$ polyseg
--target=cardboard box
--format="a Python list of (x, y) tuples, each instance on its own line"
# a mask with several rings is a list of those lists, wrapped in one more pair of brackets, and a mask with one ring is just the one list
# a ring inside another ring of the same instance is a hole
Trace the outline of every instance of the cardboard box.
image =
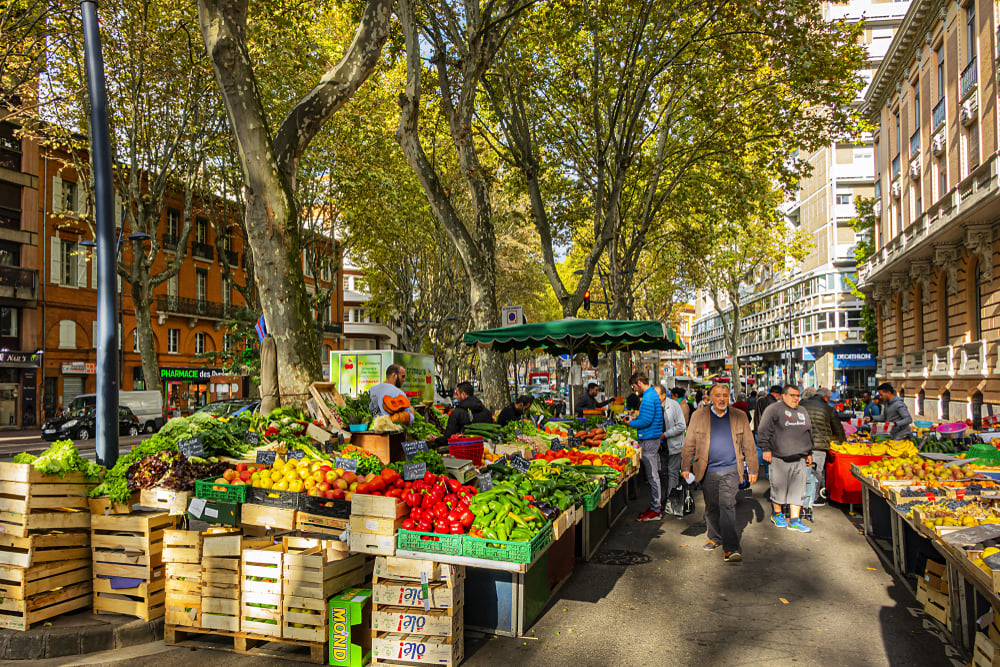
[(373, 574), (380, 579), (396, 579), (412, 581), (421, 581), (422, 574), (426, 572), (429, 581), (446, 581), (464, 578), (465, 574), (464, 566), (444, 564), (431, 560), (420, 560), (416, 559), (379, 556), (375, 560)]
[(444, 637), (390, 633), (380, 633), (372, 641), (373, 657), (379, 660), (388, 660), (405, 662), (435, 664), (453, 667), (461, 663), (464, 658), (464, 642), (462, 637)]
[(404, 519), (400, 518), (388, 518), (382, 517), (352, 514), (350, 521), (351, 534), (366, 533), (376, 535), (394, 536), (401, 526)]
[(462, 617), (449, 611), (435, 610), (425, 611), (421, 608), (386, 606), (379, 605), (372, 613), (372, 619), (371, 624), (373, 632), (389, 632), (405, 634), (413, 634), (443, 636), (458, 636), (463, 632)]
[[(377, 605), (390, 605), (404, 607), (423, 607), (425, 598), (420, 583), (398, 580), (384, 580), (376, 578), (372, 588), (373, 602)], [(428, 588), (430, 603), (430, 607), (437, 609), (461, 609), (464, 602), (464, 580), (459, 580), (453, 583), (447, 582), (435, 582), (430, 584)]]
[(329, 601), (329, 664), (340, 667), (362, 667), (368, 663), (371, 656), (371, 647), (372, 639), (370, 629), (372, 602), (372, 590), (356, 588), (346, 590)]

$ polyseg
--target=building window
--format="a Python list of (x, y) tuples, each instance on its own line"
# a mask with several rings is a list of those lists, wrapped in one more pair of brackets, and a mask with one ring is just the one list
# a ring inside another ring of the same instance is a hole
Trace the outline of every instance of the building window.
[(352, 276), (345, 275), (343, 278), (343, 290), (347, 291), (351, 290), (351, 284)]
[(222, 305), (227, 312), (231, 304), (231, 281), (227, 278), (222, 279)]
[(133, 330), (132, 345), (132, 352), (139, 352), (139, 347), (138, 330), (137, 328)]
[(18, 326), (19, 316), (19, 311), (15, 308), (2, 307), (0, 310), (0, 338), (16, 338), (19, 334)]
[(200, 303), (204, 303), (207, 299), (207, 271), (200, 269), (196, 271), (196, 298)]
[(61, 241), (62, 273), (60, 284), (68, 286), (79, 286), (79, 277), (82, 272), (85, 281), (86, 271), (81, 272), (79, 269), (82, 264), (78, 244), (74, 242)]
[(195, 354), (203, 354), (206, 350), (206, 341), (207, 335), (202, 332), (198, 332), (195, 336)]
[(223, 353), (229, 353), (232, 343), (232, 334), (223, 334)]
[(174, 275), (167, 279), (167, 294), (171, 299), (176, 300), (178, 293), (178, 276)]
[(851, 194), (842, 194), (838, 193), (836, 196), (836, 205), (850, 205), (851, 201)]
[(936, 199), (939, 199), (944, 196), (948, 192), (947, 181), (947, 163), (945, 158), (943, 156), (936, 161), (937, 179), (937, 194)]
[(937, 70), (937, 96), (939, 101), (944, 99), (945, 93), (945, 80), (944, 57), (944, 53), (943, 48), (939, 48), (936, 52)]
[(62, 199), (61, 204), (61, 210), (68, 212), (78, 212), (77, 208), (78, 184), (70, 181), (63, 181), (62, 185), (61, 194)]
[(202, 244), (206, 244), (208, 235), (208, 221), (204, 218), (196, 218), (196, 242)]
[(328, 259), (321, 260), (320, 279), (325, 282), (329, 282), (331, 278), (330, 263)]
[(978, 122), (974, 122), (967, 130), (967, 156), (968, 160), (967, 173), (970, 173), (979, 166), (979, 129)]
[(62, 320), (59, 324), (59, 349), (76, 349), (76, 322), (73, 320)]
[(982, 287), (983, 283), (981, 266), (981, 262), (977, 260), (974, 268), (970, 271), (969, 278), (970, 283), (967, 288), (969, 303), (969, 315), (970, 341), (977, 341), (982, 339), (983, 335), (982, 306), (983, 302), (982, 295)]
[(172, 328), (173, 329), (168, 329), (168, 353), (178, 353), (179, 347), (179, 340), (180, 330)]
[(897, 112), (895, 115), (895, 152), (896, 156), (899, 156), (901, 152), (901, 135), (900, 114)]
[(919, 79), (912, 88), (913, 110), (913, 123), (914, 133), (920, 129), (921, 117)]
[(966, 53), (967, 57), (966, 62), (968, 64), (973, 62), (976, 57), (976, 27), (975, 0), (972, 0), (966, 7)]
[(180, 224), (181, 212), (175, 209), (169, 208), (167, 210), (167, 227), (166, 231), (168, 235), (176, 239), (179, 237), (180, 229)]

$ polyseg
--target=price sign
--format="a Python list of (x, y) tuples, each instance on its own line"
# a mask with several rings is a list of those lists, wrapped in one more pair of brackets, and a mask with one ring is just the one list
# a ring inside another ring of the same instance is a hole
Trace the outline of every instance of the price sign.
[(256, 455), (256, 463), (269, 466), (273, 464), (276, 459), (276, 451), (257, 450)]
[(301, 460), (305, 457), (306, 453), (302, 450), (289, 450), (287, 453), (287, 460)]
[(357, 472), (357, 467), (358, 463), (356, 459), (348, 458), (336, 457), (335, 462), (335, 467), (347, 471), (355, 473)]
[(602, 428), (606, 430), (611, 427), (616, 425), (616, 423), (614, 419), (608, 419), (601, 424), (601, 428)]
[(521, 436), (524, 434), (523, 433), (522, 429), (518, 427), (518, 428), (515, 429), (515, 435), (517, 436)]
[(419, 463), (405, 464), (403, 466), (403, 477), (404, 481), (415, 481), (423, 478), (427, 470), (427, 464), (424, 462), (417, 462)]
[(559, 437), (555, 437), (551, 439), (550, 448), (552, 450), (560, 450), (565, 447)]
[(401, 443), (405, 455), (407, 460), (411, 460), (419, 451), (428, 451), (428, 446), (426, 441), (422, 440), (416, 441), (405, 441)]
[(479, 472), (478, 485), (479, 491), (482, 492), (487, 491), (493, 488), (493, 481), (491, 472)]
[(257, 432), (248, 430), (244, 432), (244, 443), (254, 446), (258, 446), (260, 443), (260, 434)]
[(203, 445), (200, 435), (177, 442), (177, 445), (180, 452), (187, 458), (196, 457), (204, 457), (205, 454)]
[(516, 470), (523, 473), (528, 472), (530, 465), (528, 461), (524, 457), (519, 454), (514, 454), (509, 457), (508, 462), (511, 467)]
[(338, 443), (339, 447), (343, 447), (343, 446), (345, 442), (344, 436), (342, 432), (338, 432), (337, 436), (338, 440)]
[(573, 449), (581, 449), (583, 445), (583, 439), (579, 437), (568, 437), (568, 448)]
[(324, 453), (328, 455), (333, 454), (334, 451), (336, 451), (335, 443), (329, 439), (324, 442), (323, 449)]

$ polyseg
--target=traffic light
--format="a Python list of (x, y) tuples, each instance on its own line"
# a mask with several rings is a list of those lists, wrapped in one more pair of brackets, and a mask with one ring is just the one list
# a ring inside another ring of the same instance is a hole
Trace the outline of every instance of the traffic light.
[(585, 311), (589, 311), (591, 302), (591, 295), (588, 289), (584, 294), (583, 306)]

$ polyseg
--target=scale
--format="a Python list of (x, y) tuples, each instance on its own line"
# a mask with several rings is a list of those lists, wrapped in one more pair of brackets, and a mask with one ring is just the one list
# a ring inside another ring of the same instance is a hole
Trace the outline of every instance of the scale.
[(463, 484), (467, 484), (478, 477), (478, 473), (471, 460), (454, 458), (450, 456), (443, 456), (442, 461), (447, 473)]

